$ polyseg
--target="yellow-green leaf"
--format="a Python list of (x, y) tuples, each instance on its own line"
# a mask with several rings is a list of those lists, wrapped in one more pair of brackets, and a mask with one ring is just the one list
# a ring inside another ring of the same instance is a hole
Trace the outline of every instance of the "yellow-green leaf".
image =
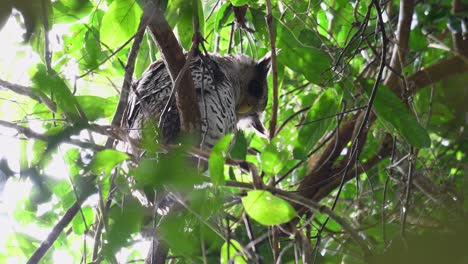
[(224, 177), (224, 165), (230, 144), (234, 134), (228, 134), (218, 141), (212, 149), (209, 159), (209, 170), (212, 181), (215, 185), (223, 185), (225, 180)]
[(103, 18), (100, 32), (101, 34), (101, 41), (105, 43), (109, 48), (114, 49), (118, 47), (131, 38), (136, 33), (141, 16), (142, 11), (136, 0), (114, 0), (105, 14)]
[(280, 198), (275, 196), (268, 191), (260, 190), (254, 190), (248, 192), (246, 196), (242, 198), (242, 203), (248, 215), (261, 224), (266, 225), (277, 225), (282, 224), (288, 222), (297, 215), (296, 210), (286, 201)]
[(239, 242), (235, 240), (231, 239), (229, 241), (224, 243), (221, 248), (220, 262), (221, 264), (226, 263), (242, 264), (247, 263), (247, 259), (246, 254), (242, 252), (242, 248), (243, 248)]

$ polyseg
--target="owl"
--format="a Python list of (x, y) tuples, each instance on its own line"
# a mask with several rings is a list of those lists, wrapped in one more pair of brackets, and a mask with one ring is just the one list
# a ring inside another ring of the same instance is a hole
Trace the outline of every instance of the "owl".
[[(200, 148), (204, 150), (210, 150), (218, 140), (228, 133), (234, 132), (239, 128), (250, 128), (264, 136), (266, 131), (262, 123), (263, 112), (267, 103), (268, 92), (266, 79), (270, 66), (270, 55), (256, 61), (245, 55), (231, 55), (221, 56), (214, 54), (203, 55), (199, 54), (191, 58), (190, 65), (191, 71), (201, 116), (201, 137)], [(151, 120), (159, 134), (159, 142), (165, 144), (177, 143), (177, 137), (180, 131), (179, 114), (175, 104), (171, 79), (163, 61), (157, 61), (150, 66), (140, 79), (133, 83), (127, 107), (125, 111), (122, 126), (128, 130), (130, 138), (138, 140), (142, 138), (142, 128)]]

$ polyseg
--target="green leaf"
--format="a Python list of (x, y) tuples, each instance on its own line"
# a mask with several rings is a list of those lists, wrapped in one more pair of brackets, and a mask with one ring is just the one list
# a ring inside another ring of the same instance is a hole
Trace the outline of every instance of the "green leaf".
[(160, 155), (156, 161), (154, 158), (148, 159), (144, 159), (133, 173), (139, 187), (145, 187), (151, 189), (158, 188), (169, 185), (179, 188), (191, 188), (195, 184), (201, 184), (201, 179), (195, 167), (190, 165), (187, 161), (186, 148), (182, 147), (169, 152), (168, 154)]
[(77, 100), (72, 93), (68, 87), (67, 83), (60, 77), (58, 73), (52, 70), (48, 75), (45, 65), (39, 63), (32, 71), (32, 76), (31, 80), (33, 81), (35, 87), (37, 87), (45, 93), (49, 95), (53, 95), (58, 107), (63, 111), (65, 115), (71, 122), (76, 123), (86, 123), (86, 117), (81, 108)]
[(148, 68), (148, 67), (153, 61), (155, 55), (158, 50), (156, 46), (153, 41), (147, 41), (149, 37), (150, 38), (148, 34), (146, 34), (143, 41), (142, 41), (141, 45), (135, 65), (135, 73), (133, 73), (137, 76), (141, 76)]
[(125, 199), (125, 203), (121, 206), (114, 205), (110, 210), (109, 215), (109, 229), (105, 234), (107, 243), (103, 247), (103, 254), (110, 257), (116, 256), (115, 255), (119, 249), (129, 244), (131, 240), (131, 235), (140, 231), (141, 231), (141, 226), (144, 216), (144, 210), (139, 202), (134, 198), (128, 197), (130, 198)]
[(63, 138), (63, 133), (64, 135), (66, 129), (62, 126), (54, 126), (56, 127), (51, 127), (44, 133), (49, 136), (52, 136), (50, 140), (47, 142), (39, 140), (34, 140), (33, 145), (33, 157), (30, 164), (36, 164), (40, 163), (45, 164), (49, 163), (52, 159), (50, 149), (51, 146), (56, 145), (61, 138)]
[(341, 100), (341, 96), (337, 96), (336, 92), (332, 89), (328, 89), (317, 98), (308, 112), (306, 118), (300, 127), (297, 140), (295, 147), (294, 154), (296, 158), (302, 159), (306, 158), (306, 154), (304, 150), (309, 150), (314, 147), (320, 138), (329, 130), (330, 126), (334, 121), (334, 118), (327, 118), (320, 120), (319, 119), (335, 114), (339, 111), (339, 104)]
[(115, 110), (117, 103), (116, 98), (104, 98), (96, 96), (76, 96), (76, 98), (82, 107), (84, 112), (88, 118), (89, 121), (94, 121), (100, 118), (104, 118), (111, 117)]
[(84, 17), (90, 13), (93, 8), (93, 4), (88, 0), (59, 0), (61, 1), (56, 1), (52, 3), (53, 11), (53, 17), (54, 23), (67, 23), (74, 22)]
[[(177, 22), (177, 29), (180, 41), (182, 45), (185, 50), (190, 50), (192, 43), (192, 37), (194, 32), (193, 27), (193, 23), (192, 19), (193, 13), (193, 9), (192, 0), (180, 6), (179, 14)], [(203, 36), (204, 32), (204, 21), (203, 6), (200, 0), (196, 0), (198, 1), (198, 11), (200, 31)]]
[(107, 176), (115, 166), (123, 161), (128, 159), (129, 157), (128, 155), (122, 152), (115, 150), (111, 149), (107, 149), (102, 151), (101, 151), (94, 156), (94, 158), (91, 163), (91, 168), (94, 173), (98, 174), (104, 171)]
[(332, 64), (331, 57), (325, 52), (317, 47), (309, 46), (305, 46), (303, 43), (299, 42), (295, 35), (289, 30), (286, 25), (276, 19), (274, 21), (276, 25), (277, 35), (277, 47), (281, 49), (281, 51), (278, 56), (278, 61), (282, 64), (293, 70), (295, 72), (302, 74), (310, 81), (315, 84), (321, 84), (331, 77), (331, 72), (328, 71)]
[(136, 0), (114, 0), (105, 14), (103, 18), (100, 31), (101, 33), (101, 41), (105, 43), (110, 49), (115, 49), (131, 38), (136, 33), (142, 12), (142, 11)]
[(248, 0), (231, 0), (230, 3), (231, 1), (232, 5), (237, 6), (241, 6), (246, 4), (250, 1)]
[(224, 243), (221, 248), (220, 263), (224, 264), (225, 263), (229, 263), (242, 264), (247, 263), (247, 259), (248, 259), (246, 255), (243, 251), (243, 248), (239, 242), (233, 239), (230, 239), (230, 240)]
[(101, 53), (101, 48), (100, 44), (99, 37), (100, 32), (95, 27), (91, 27), (86, 32), (84, 36), (85, 40), (85, 50), (86, 52), (83, 57), (84, 61), (85, 60), (87, 68), (97, 68), (99, 65), (99, 60)]
[(209, 170), (212, 181), (215, 185), (223, 185), (225, 181), (224, 174), (224, 165), (230, 144), (234, 135), (232, 134), (228, 134), (218, 141), (212, 149), (209, 159)]
[[(400, 135), (408, 141), (412, 145), (417, 148), (425, 148), (430, 147), (431, 141), (428, 132), (420, 125), (416, 119), (408, 110), (406, 106), (402, 103), (401, 99), (396, 96), (391, 89), (385, 86), (381, 85), (378, 89), (376, 96), (375, 95), (374, 107), (379, 117), (388, 122), (398, 131)], [(371, 93), (371, 88), (367, 86), (366, 92), (369, 97)]]
[(233, 14), (232, 9), (230, 3), (226, 2), (221, 6), (216, 14), (216, 18), (215, 22), (214, 27), (215, 32), (220, 32), (221, 28), (228, 22), (229, 17), (231, 17), (232, 12)]
[(90, 228), (93, 223), (94, 219), (94, 211), (92, 207), (86, 206), (87, 207), (82, 207), (81, 212), (83, 213), (78, 213), (74, 218), (72, 221), (72, 228), (74, 233), (78, 235), (83, 235), (86, 230), (86, 228)]
[(230, 153), (232, 158), (240, 160), (244, 160), (246, 159), (247, 151), (247, 140), (246, 140), (244, 132), (240, 131), (238, 131), (236, 135), (234, 145), (232, 148)]
[(169, 214), (161, 219), (158, 229), (159, 233), (158, 235), (166, 242), (168, 246), (174, 254), (183, 256), (183, 259), (187, 259), (192, 256), (197, 252), (200, 247), (200, 237), (195, 233), (196, 231), (194, 224), (193, 217), (185, 213), (181, 213), (177, 215), (175, 214)]
[(284, 163), (282, 162), (285, 161), (289, 155), (289, 152), (282, 147), (284, 146), (278, 145), (281, 141), (276, 137), (269, 143), (265, 149), (261, 154), (262, 167), (265, 172), (271, 175), (275, 175), (279, 173), (283, 167)]
[(254, 191), (249, 191), (245, 197), (242, 197), (242, 203), (248, 215), (258, 222), (263, 225), (277, 225), (282, 224), (288, 222), (297, 215), (296, 210), (286, 201), (273, 195), (270, 192), (261, 190), (252, 190)]

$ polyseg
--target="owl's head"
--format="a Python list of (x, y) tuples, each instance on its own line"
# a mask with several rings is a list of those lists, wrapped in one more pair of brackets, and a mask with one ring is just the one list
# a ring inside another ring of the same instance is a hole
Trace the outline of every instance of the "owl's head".
[(261, 122), (264, 110), (266, 106), (268, 97), (268, 92), (267, 77), (271, 63), (271, 58), (270, 54), (257, 61), (243, 54), (237, 54), (213, 58), (221, 69), (224, 75), (232, 86), (235, 100), (237, 120), (242, 123), (241, 127), (245, 128), (248, 127), (252, 128), (261, 134), (265, 135), (265, 130)]
[(267, 78), (271, 63), (271, 56), (268, 54), (258, 61), (256, 61), (246, 55), (240, 54), (235, 55), (219, 56), (213, 56), (214, 61), (216, 61), (222, 72), (232, 86), (235, 98), (236, 112), (239, 118), (263, 111), (266, 107), (268, 95)]

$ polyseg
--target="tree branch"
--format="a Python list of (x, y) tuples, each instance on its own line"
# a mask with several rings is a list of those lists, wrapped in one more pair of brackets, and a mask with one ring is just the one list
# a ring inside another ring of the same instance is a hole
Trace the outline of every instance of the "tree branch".
[[(463, 31), (457, 28), (455, 29), (451, 29), (452, 31), (452, 38), (454, 49), (455, 51), (463, 56), (468, 56), (468, 40), (465, 35), (464, 37), (463, 35)], [(460, 0), (453, 0), (452, 3), (452, 15), (456, 16), (463, 12), (467, 9), (466, 5)], [(459, 18), (458, 22), (459, 21), (461, 22), (462, 18)], [(461, 24), (460, 27), (461, 29)]]
[(27, 264), (34, 264), (38, 263), (52, 245), (53, 245), (57, 238), (67, 225), (68, 226), (74, 217), (79, 211), (83, 202), (93, 193), (88, 190), (84, 190), (83, 194), (78, 197), (77, 200), (67, 211), (55, 226), (44, 241), (42, 241), (40, 245), (29, 259)]
[[(399, 17), (396, 34), (396, 41), (394, 46), (392, 55), (390, 63), (390, 67), (395, 71), (388, 71), (388, 75), (386, 81), (385, 79), (385, 84), (391, 87), (395, 87), (402, 82), (401, 81), (398, 76), (402, 71), (403, 67), (405, 63), (404, 59), (405, 59), (408, 52), (408, 46), (411, 27), (412, 18), (414, 10), (414, 0), (400, 0), (400, 8)], [(393, 90), (397, 95), (400, 94), (398, 90)]]
[(6, 89), (10, 90), (18, 94), (24, 95), (29, 97), (32, 99), (42, 103), (49, 109), (53, 112), (55, 113), (57, 111), (57, 107), (55, 103), (50, 99), (41, 91), (40, 90), (29, 87), (16, 84), (0, 79), (0, 88), (2, 87)]
[(200, 113), (199, 109), (193, 81), (190, 70), (183, 72), (181, 70), (187, 62), (182, 49), (173, 33), (160, 8), (150, 1), (145, 8), (144, 16), (148, 18), (149, 22), (148, 26), (157, 45), (160, 51), (174, 85), (180, 74), (184, 74), (180, 77), (181, 81), (181, 85), (175, 88), (175, 93), (176, 105), (179, 113), (182, 131), (188, 134), (198, 135), (200, 130)]
[[(28, 138), (32, 138), (41, 140), (45, 142), (54, 142), (58, 139), (54, 136), (52, 136), (38, 133), (34, 131), (29, 128), (22, 126), (9, 122), (1, 120), (0, 121), (0, 126), (6, 127), (14, 129), (19, 133), (23, 134)], [(75, 139), (67, 138), (65, 140), (65, 138), (60, 141), (84, 148), (89, 149), (91, 149), (96, 151), (100, 151), (106, 149), (104, 146), (98, 145), (93, 143), (80, 141)]]
[[(468, 72), (468, 61), (464, 58), (460, 56), (454, 56), (442, 59), (430, 66), (415, 73), (406, 80), (409, 85), (410, 94), (415, 94), (419, 90), (425, 87), (438, 82), (442, 80), (445, 80), (459, 74)], [(399, 86), (390, 86), (394, 91)]]
[(276, 57), (276, 42), (275, 44), (276, 39), (275, 32), (273, 26), (273, 18), (272, 11), (271, 0), (267, 0), (266, 3), (267, 10), (266, 21), (267, 23), (270, 42), (271, 56), (271, 63), (273, 78), (273, 94), (272, 111), (272, 115), (270, 120), (269, 129), (269, 137), (271, 140), (274, 136), (276, 131), (278, 111), (278, 77)]

